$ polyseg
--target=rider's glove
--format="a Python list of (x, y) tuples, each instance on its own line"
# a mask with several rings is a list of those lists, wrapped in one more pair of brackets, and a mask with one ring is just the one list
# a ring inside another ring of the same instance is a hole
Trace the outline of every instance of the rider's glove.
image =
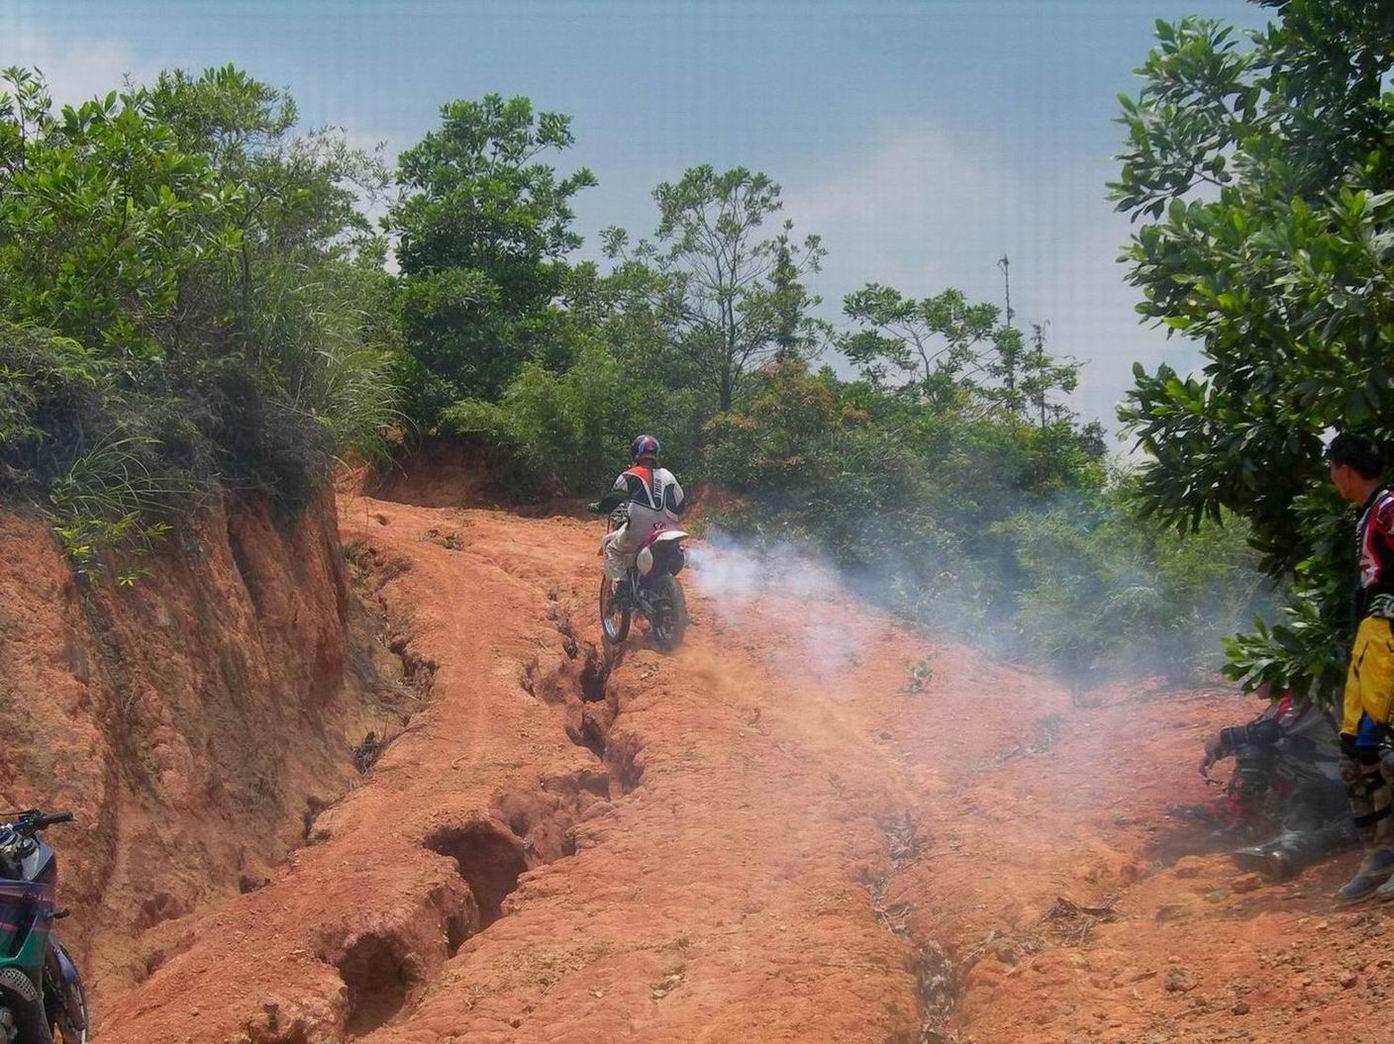
[(1206, 745), (1204, 753), (1199, 766), (1200, 775), (1204, 778), (1208, 778), (1209, 770), (1225, 753), (1221, 736), (1217, 735), (1210, 739)]

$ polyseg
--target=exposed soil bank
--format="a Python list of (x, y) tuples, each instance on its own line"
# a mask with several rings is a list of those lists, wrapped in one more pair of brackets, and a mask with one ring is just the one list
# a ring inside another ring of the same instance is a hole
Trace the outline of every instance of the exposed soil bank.
[(350, 634), (369, 627), (350, 593), (331, 495), (286, 520), (255, 499), (209, 509), (189, 536), (155, 551), (139, 563), (150, 572), (129, 588), (116, 585), (112, 570), (90, 581), (76, 580), (42, 521), (0, 513), (0, 665), (0, 804), (7, 808), (37, 806), (74, 810), (78, 823), (51, 832), (62, 866), (62, 901), (73, 913), (61, 928), (80, 958), (98, 1003), (143, 978), (159, 956), (141, 935), (208, 903), (260, 886), (303, 836), (305, 811), (339, 797), (355, 775), (350, 749), (386, 720), (375, 695), (375, 665)]
[(1351, 864), (1348, 857), (1281, 887), (1246, 879), (1168, 808), (1213, 797), (1194, 770), (1205, 736), (1252, 713), (1252, 702), (1225, 692), (1096, 691), (1083, 700), (1034, 676), (988, 662), (970, 648), (916, 634), (805, 570), (715, 594), (722, 570), (684, 573), (695, 623), (677, 656), (661, 656), (638, 636), (616, 656), (596, 648), (596, 524), (354, 498), (340, 507), (349, 570), (384, 622), (384, 645), (422, 694), (421, 709), (343, 800), (303, 816), (308, 842), (257, 889), (145, 933), (166, 940), (159, 968), (106, 1007), (103, 1044), (165, 1042), (445, 1044), (647, 1042), (902, 1044), (1107, 1041), (1111, 1044), (1294, 1040), (1382, 1040), (1387, 916), (1380, 910), (1332, 911), (1325, 896)]

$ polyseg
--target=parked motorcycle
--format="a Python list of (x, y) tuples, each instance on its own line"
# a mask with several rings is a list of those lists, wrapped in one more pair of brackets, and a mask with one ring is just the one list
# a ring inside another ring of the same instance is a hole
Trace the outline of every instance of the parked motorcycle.
[(0, 1044), (52, 1044), (57, 1034), (64, 1044), (85, 1044), (88, 1034), (88, 1017), (84, 989), (75, 964), (52, 933), (52, 922), (65, 914), (54, 910), (57, 869), (55, 852), (38, 835), (49, 826), (72, 821), (72, 813), (47, 814), (32, 810), (20, 813), (14, 821), (0, 826)]
[[(681, 643), (688, 621), (685, 598), (677, 577), (687, 563), (683, 543), (690, 534), (659, 524), (647, 535), (624, 578), (615, 582), (602, 572), (600, 595), (600, 613), (604, 638), (611, 644), (621, 644), (628, 636), (632, 614), (637, 610), (649, 623), (655, 644), (663, 651), (672, 651)], [(609, 531), (612, 532), (628, 520), (627, 505), (623, 505), (609, 515)]]

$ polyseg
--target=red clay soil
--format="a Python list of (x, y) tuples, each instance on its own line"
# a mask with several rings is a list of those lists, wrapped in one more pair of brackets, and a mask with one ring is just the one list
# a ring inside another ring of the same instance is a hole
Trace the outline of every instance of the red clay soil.
[(988, 662), (966, 647), (924, 639), (851, 599), (812, 569), (782, 565), (763, 591), (740, 559), (706, 557), (684, 576), (694, 619), (685, 648), (665, 657), (637, 637), (612, 661), (596, 653), (597, 525), (564, 518), (526, 519), (492, 511), (421, 507), (360, 498), (343, 503), (340, 524), (351, 562), (382, 607), (407, 672), (430, 684), (430, 699), (358, 786), (312, 821), (309, 843), (260, 889), (164, 927), (168, 953), (150, 978), (101, 1014), (103, 1043), (374, 1041), (378, 1044), (653, 1041), (774, 1042), (1394, 1040), (1379, 1014), (1390, 965), (1382, 910), (1333, 911), (1326, 898), (1351, 859), (1284, 886), (1250, 887), (1219, 854), (1177, 858), (1194, 839), (1166, 807), (1213, 797), (1193, 769), (1208, 731), (1251, 714), (1250, 703), (1222, 693), (1097, 693), (1079, 707), (1062, 688)]
[(266, 503), (255, 499), (210, 507), (194, 530), (139, 562), (145, 575), (128, 588), (115, 579), (130, 563), (115, 563), (79, 583), (43, 520), (0, 512), (0, 808), (70, 809), (78, 819), (48, 835), (59, 854), (63, 903), (73, 915), (60, 926), (99, 1008), (147, 974), (165, 923), (264, 882), (303, 839), (304, 810), (338, 798), (356, 776), (347, 752), (369, 732), (398, 719), (375, 699), (371, 661), (353, 667), (357, 617), (340, 551), (333, 498), (327, 496), (292, 519), (276, 519)]

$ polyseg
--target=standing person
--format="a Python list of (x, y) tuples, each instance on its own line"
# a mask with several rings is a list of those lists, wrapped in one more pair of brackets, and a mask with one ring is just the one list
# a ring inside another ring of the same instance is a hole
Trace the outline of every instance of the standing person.
[(659, 466), (658, 460), (661, 449), (658, 439), (650, 435), (639, 435), (631, 445), (632, 466), (618, 476), (609, 493), (591, 507), (598, 512), (606, 513), (628, 502), (628, 520), (606, 536), (602, 544), (606, 574), (612, 582), (622, 580), (627, 572), (631, 558), (642, 547), (647, 536), (656, 528), (665, 528), (681, 516), (686, 506), (683, 491), (674, 474)]
[(1367, 436), (1342, 432), (1333, 439), (1325, 453), (1331, 480), (1342, 498), (1359, 507), (1356, 530), (1357, 573), (1354, 596), (1355, 633), (1345, 689), (1340, 734), (1343, 775), (1355, 820), (1366, 840), (1367, 852), (1355, 876), (1335, 894), (1339, 902), (1354, 903), (1373, 897), (1394, 898), (1394, 820), (1391, 816), (1391, 783), (1394, 779), (1394, 728), (1390, 728), (1394, 704), (1394, 572), (1394, 492), (1383, 484), (1384, 462), (1380, 446)]

